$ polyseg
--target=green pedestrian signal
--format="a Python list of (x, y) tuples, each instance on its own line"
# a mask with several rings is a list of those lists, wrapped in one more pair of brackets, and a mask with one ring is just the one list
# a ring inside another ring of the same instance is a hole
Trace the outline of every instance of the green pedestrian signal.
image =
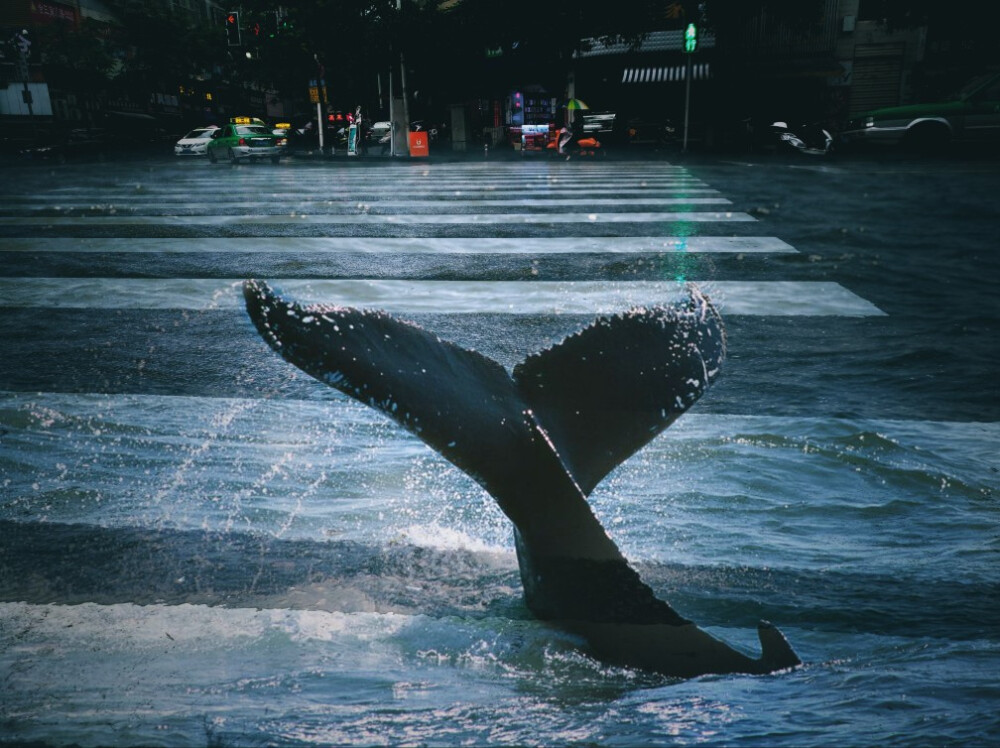
[(684, 35), (684, 49), (685, 53), (692, 53), (696, 51), (698, 42), (698, 30), (695, 23), (688, 23)]

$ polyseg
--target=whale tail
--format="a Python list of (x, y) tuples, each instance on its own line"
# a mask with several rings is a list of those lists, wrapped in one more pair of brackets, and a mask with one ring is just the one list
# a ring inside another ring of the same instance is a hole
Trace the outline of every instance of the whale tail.
[(686, 300), (673, 306), (636, 309), (601, 318), (556, 345), (527, 357), (510, 372), (494, 360), (443, 340), (417, 326), (380, 311), (325, 305), (303, 305), (283, 298), (260, 280), (244, 282), (247, 312), (262, 337), (283, 358), (319, 380), (386, 414), (480, 483), (512, 521), (526, 603), (538, 617), (584, 633), (595, 650), (634, 665), (683, 676), (707, 672), (763, 672), (799, 663), (782, 635), (772, 627), (759, 630), (765, 657), (754, 661), (701, 631), (656, 596), (628, 563), (592, 512), (586, 498), (608, 473), (670, 425), (696, 401), (718, 375), (725, 353), (725, 335), (720, 316), (705, 296), (692, 287)]
[(598, 320), (555, 346), (529, 356), (509, 373), (496, 361), (443, 340), (413, 324), (396, 319), (385, 312), (327, 305), (303, 305), (283, 298), (262, 281), (248, 280), (243, 285), (248, 313), (264, 340), (281, 356), (315, 378), (386, 414), (480, 482), (510, 515), (525, 498), (511, 480), (528, 469), (534, 482), (538, 471), (557, 473), (587, 495), (611, 470), (660, 433), (695, 402), (717, 376), (725, 353), (725, 335), (720, 316), (707, 299), (694, 288), (682, 305), (632, 310)]

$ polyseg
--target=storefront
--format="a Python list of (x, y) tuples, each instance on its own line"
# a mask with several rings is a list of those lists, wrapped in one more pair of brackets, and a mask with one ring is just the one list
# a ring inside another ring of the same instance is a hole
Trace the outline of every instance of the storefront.
[(515, 150), (526, 151), (543, 151), (557, 129), (556, 125), (559, 108), (559, 100), (537, 87), (533, 88), (529, 88), (512, 92), (508, 98), (509, 123), (508, 134), (508, 141)]

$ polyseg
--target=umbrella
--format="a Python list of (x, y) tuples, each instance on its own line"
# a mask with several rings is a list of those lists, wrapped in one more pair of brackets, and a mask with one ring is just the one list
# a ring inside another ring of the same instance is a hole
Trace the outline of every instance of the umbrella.
[(564, 106), (569, 110), (584, 110), (589, 109), (588, 105), (581, 100), (574, 98), (568, 100)]

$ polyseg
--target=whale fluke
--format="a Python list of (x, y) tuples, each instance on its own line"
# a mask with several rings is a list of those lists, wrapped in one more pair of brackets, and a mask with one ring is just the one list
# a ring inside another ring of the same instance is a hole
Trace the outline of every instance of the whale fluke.
[(656, 596), (632, 568), (591, 511), (585, 496), (613, 469), (666, 428), (700, 397), (717, 376), (725, 354), (725, 334), (720, 316), (708, 299), (692, 287), (685, 302), (666, 307), (640, 308), (600, 318), (558, 344), (527, 357), (510, 373), (498, 363), (381, 311), (329, 305), (303, 305), (280, 296), (264, 281), (248, 280), (243, 285), (248, 314), (264, 340), (286, 360), (321, 381), (388, 415), (480, 483), (512, 522), (526, 603), (535, 615), (583, 635), (594, 653), (603, 659), (684, 677), (713, 672), (769, 672), (799, 663), (781, 633), (769, 625), (759, 628), (763, 657), (753, 660), (702, 631)]

